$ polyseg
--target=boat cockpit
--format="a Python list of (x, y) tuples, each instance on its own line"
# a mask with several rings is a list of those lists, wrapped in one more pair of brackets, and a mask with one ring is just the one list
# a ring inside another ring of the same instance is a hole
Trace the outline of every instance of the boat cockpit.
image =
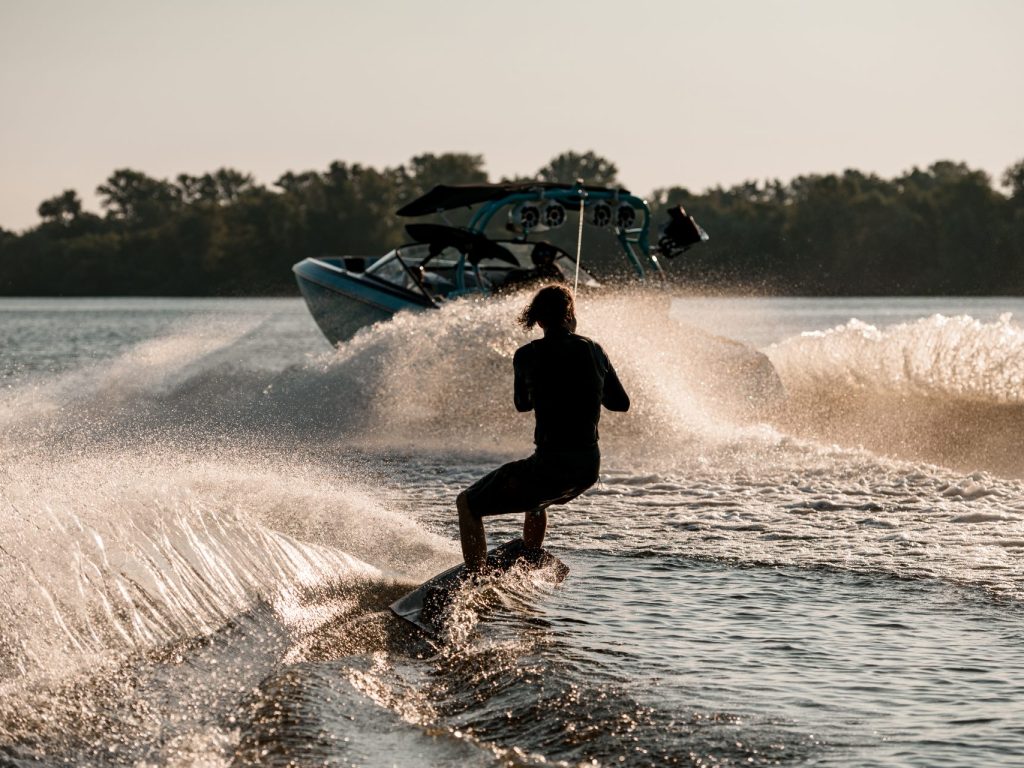
[[(573, 257), (559, 247), (543, 241), (530, 242), (489, 240), (490, 247), (476, 259), (473, 250), (435, 240), (431, 243), (417, 242), (404, 245), (389, 252), (366, 268), (365, 277), (423, 297), (435, 304), (470, 293), (502, 293), (541, 280), (573, 282), (576, 266)], [(601, 284), (581, 266), (579, 273), (581, 286), (595, 287)]]

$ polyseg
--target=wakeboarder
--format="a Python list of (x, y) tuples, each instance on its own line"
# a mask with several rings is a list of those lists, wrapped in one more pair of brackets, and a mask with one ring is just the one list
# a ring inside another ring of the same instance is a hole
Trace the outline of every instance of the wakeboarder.
[(626, 412), (631, 403), (607, 355), (597, 342), (575, 333), (577, 322), (573, 295), (566, 286), (550, 285), (539, 290), (518, 320), (527, 331), (539, 325), (545, 335), (518, 349), (513, 358), (514, 378), (514, 404), (518, 412), (534, 411), (536, 423), (534, 438), (536, 448), (533, 456), (498, 467), (458, 495), (456, 500), (463, 556), (468, 571), (481, 572), (487, 565), (487, 548), (483, 517), (524, 512), (523, 544), (530, 550), (541, 549), (547, 525), (546, 507), (555, 504), (566, 504), (597, 482), (600, 466), (598, 425), (602, 406), (612, 411)]

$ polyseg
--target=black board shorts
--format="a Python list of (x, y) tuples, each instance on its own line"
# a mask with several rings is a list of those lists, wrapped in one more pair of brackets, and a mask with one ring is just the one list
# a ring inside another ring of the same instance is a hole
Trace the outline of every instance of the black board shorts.
[(579, 451), (567, 451), (536, 453), (528, 458), (505, 464), (484, 476), (465, 491), (469, 512), (476, 517), (481, 517), (531, 511), (555, 504), (564, 504), (580, 495), (597, 481), (600, 468), (600, 451), (596, 447)]

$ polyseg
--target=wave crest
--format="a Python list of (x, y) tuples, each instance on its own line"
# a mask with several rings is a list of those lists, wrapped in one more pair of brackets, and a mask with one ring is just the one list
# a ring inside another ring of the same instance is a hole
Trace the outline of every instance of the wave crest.
[(965, 315), (949, 317), (940, 314), (882, 329), (855, 319), (833, 329), (806, 333), (772, 346), (767, 353), (781, 375), (789, 393), (798, 397), (815, 391), (845, 389), (892, 395), (944, 398), (1002, 404), (1024, 404), (1024, 329), (1007, 312), (996, 321), (987, 323)]
[(1007, 313), (988, 324), (967, 316), (936, 315), (883, 329), (855, 320), (824, 332), (806, 333), (771, 347), (767, 352), (783, 380), (788, 394), (786, 408), (778, 421), (788, 431), (846, 445), (860, 445), (889, 455), (941, 464), (963, 470), (987, 470), (1014, 477), (1024, 476), (1024, 458), (1017, 449), (1024, 424), (1024, 329)]

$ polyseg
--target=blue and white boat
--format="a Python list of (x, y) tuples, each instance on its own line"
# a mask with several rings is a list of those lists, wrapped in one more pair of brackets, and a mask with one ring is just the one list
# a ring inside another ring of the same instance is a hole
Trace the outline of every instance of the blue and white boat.
[[(650, 244), (650, 211), (645, 201), (625, 190), (594, 186), (530, 182), (510, 184), (440, 185), (396, 212), (405, 217), (439, 216), (443, 223), (413, 223), (405, 226), (411, 241), (374, 260), (351, 256), (306, 258), (293, 267), (301, 291), (316, 322), (333, 345), (346, 340), (363, 327), (389, 318), (401, 310), (431, 310), (462, 296), (499, 293), (536, 280), (562, 280), (571, 283), (576, 279), (576, 242), (581, 215), (587, 230), (579, 271), (579, 284), (590, 287), (618, 278), (647, 281), (664, 279), (661, 257), (671, 258), (709, 237), (681, 207), (672, 210), (656, 244)], [(448, 217), (459, 215), (461, 208), (470, 210), (465, 225), (456, 224)]]

